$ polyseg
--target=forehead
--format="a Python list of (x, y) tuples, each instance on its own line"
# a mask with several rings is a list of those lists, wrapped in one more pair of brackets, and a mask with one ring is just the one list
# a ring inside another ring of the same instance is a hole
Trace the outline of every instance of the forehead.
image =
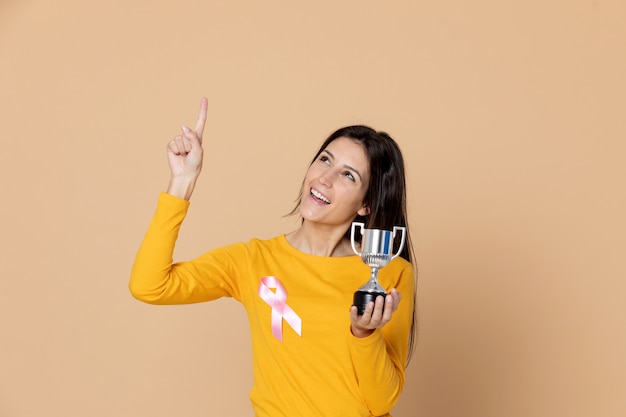
[(328, 144), (324, 150), (328, 151), (338, 162), (352, 166), (355, 168), (363, 170), (369, 170), (369, 162), (366, 150), (360, 143), (350, 138), (344, 137), (340, 137)]

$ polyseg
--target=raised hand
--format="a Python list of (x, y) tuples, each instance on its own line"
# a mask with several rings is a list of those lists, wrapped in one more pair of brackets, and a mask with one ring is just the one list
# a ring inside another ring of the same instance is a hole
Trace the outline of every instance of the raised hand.
[(394, 288), (386, 297), (378, 296), (375, 302), (370, 302), (365, 309), (362, 315), (358, 315), (356, 306), (352, 306), (350, 311), (351, 329), (352, 333), (357, 337), (365, 337), (370, 335), (375, 329), (384, 327), (391, 319), (393, 314), (397, 309), (401, 299), (401, 294)]
[(205, 125), (207, 112), (208, 102), (207, 98), (203, 97), (201, 102), (195, 129), (193, 130), (184, 125), (181, 127), (181, 134), (174, 137), (167, 145), (167, 154), (171, 175), (170, 182), (167, 192), (175, 196), (188, 200), (192, 194), (195, 183), (201, 171), (203, 158), (202, 137)]

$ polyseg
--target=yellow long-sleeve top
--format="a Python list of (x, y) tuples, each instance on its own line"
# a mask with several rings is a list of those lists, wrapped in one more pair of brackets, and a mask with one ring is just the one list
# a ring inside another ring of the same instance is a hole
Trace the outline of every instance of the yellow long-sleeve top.
[[(222, 297), (233, 297), (246, 308), (252, 338), (254, 385), (249, 396), (257, 417), (316, 417), (387, 416), (399, 398), (404, 382), (408, 340), (412, 319), (414, 279), (410, 263), (399, 257), (380, 270), (379, 280), (384, 289), (396, 288), (404, 296), (390, 322), (366, 338), (357, 338), (351, 334), (349, 312), (354, 291), (369, 279), (369, 269), (358, 256), (338, 257), (325, 257), (309, 255), (292, 247), (283, 235), (267, 240), (254, 239), (246, 243), (238, 243), (210, 251), (190, 262), (172, 263), (176, 239), (189, 205), (187, 201), (162, 193), (159, 197), (157, 209), (135, 259), (130, 280), (130, 290), (134, 297), (150, 304), (180, 304), (202, 302)], [(269, 276), (277, 278), (287, 292), (286, 303), (301, 320), (301, 336), (283, 318), (281, 342), (272, 332), (272, 308), (259, 294), (261, 279)]]

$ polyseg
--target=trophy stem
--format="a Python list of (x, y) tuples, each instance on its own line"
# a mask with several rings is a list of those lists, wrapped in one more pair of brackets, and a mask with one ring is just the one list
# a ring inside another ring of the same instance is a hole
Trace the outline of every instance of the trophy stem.
[(369, 281), (354, 293), (353, 304), (357, 307), (358, 315), (362, 315), (369, 302), (374, 302), (379, 295), (384, 297), (388, 294), (380, 285), (378, 281), (378, 267), (372, 266), (371, 269), (371, 273)]
[(385, 292), (378, 282), (378, 274), (379, 268), (375, 266), (371, 266), (371, 273), (369, 281), (367, 282), (365, 286), (367, 288), (363, 288), (361, 289), (365, 289), (369, 291)]

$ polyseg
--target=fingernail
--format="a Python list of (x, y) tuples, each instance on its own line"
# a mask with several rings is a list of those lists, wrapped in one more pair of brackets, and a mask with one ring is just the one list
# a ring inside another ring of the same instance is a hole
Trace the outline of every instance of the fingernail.
[(190, 128), (186, 127), (188, 126), (182, 125), (182, 130), (186, 132), (189, 132), (190, 130)]

